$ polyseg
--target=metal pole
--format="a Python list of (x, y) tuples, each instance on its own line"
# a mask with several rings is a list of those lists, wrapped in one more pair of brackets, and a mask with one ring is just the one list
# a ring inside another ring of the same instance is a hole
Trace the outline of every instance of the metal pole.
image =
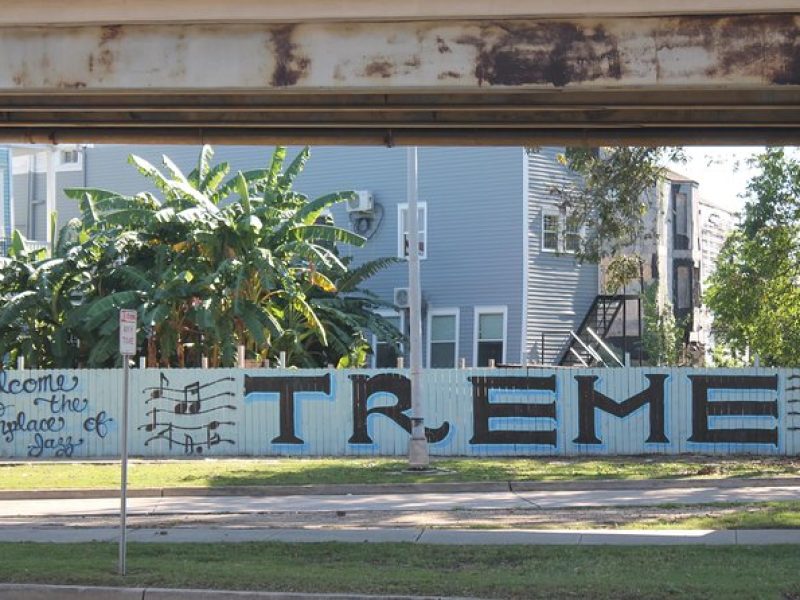
[(46, 170), (46, 236), (45, 238), (50, 256), (52, 253), (55, 233), (52, 229), (51, 224), (51, 220), (57, 209), (56, 204), (56, 188), (57, 184), (56, 180), (55, 163), (56, 153), (58, 150), (56, 146), (50, 146), (47, 151)]
[(639, 294), (637, 300), (637, 317), (638, 321), (637, 326), (638, 331), (639, 353), (639, 367), (643, 366), (643, 327), (642, 320), (643, 316), (642, 311), (642, 299), (644, 296), (645, 291), (644, 286), (644, 281), (643, 262), (640, 256), (639, 261), (639, 267), (640, 285)]
[(408, 207), (407, 214), (408, 244), (410, 348), (411, 409), (412, 433), (409, 445), (409, 467), (413, 469), (427, 469), (430, 463), (428, 447), (424, 429), (424, 417), (421, 378), (422, 365), (420, 268), (418, 230), (418, 159), (416, 147), (409, 147), (407, 158)]
[[(627, 296), (623, 294), (622, 309), (623, 317), (623, 355), (624, 357), (628, 350), (627, 327)], [(608, 333), (606, 330), (606, 336)]]
[(127, 487), (128, 445), (127, 437), (128, 431), (129, 377), (129, 356), (123, 354), (123, 398), (121, 452), (121, 483), (120, 506), (120, 531), (119, 554), (119, 563), (118, 570), (120, 575), (126, 575), (126, 521)]

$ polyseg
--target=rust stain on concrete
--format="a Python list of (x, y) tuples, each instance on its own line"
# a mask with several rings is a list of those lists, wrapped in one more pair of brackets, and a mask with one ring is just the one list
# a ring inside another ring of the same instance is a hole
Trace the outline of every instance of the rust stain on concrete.
[(310, 59), (306, 56), (297, 54), (297, 45), (293, 42), (292, 38), (296, 25), (289, 24), (272, 29), (270, 37), (272, 48), (275, 54), (276, 65), (271, 78), (271, 85), (278, 87), (287, 87), (295, 85), (305, 74), (310, 65)]
[(384, 59), (376, 59), (367, 64), (364, 70), (364, 75), (367, 77), (387, 78), (391, 78), (395, 73), (395, 69), (394, 65), (391, 61)]
[(111, 41), (118, 39), (123, 33), (123, 25), (106, 25), (101, 28), (100, 43), (101, 46), (106, 44)]
[(62, 80), (57, 82), (56, 87), (62, 89), (78, 89), (87, 87), (86, 82), (80, 81), (64, 81)]
[(601, 79), (621, 79), (623, 75), (617, 37), (606, 32), (602, 25), (590, 25), (567, 22), (499, 22), (481, 27), (480, 35), (463, 35), (456, 39), (456, 43), (471, 46), (477, 51), (474, 72), (479, 84), (514, 86), (534, 84), (550, 84), (556, 87), (563, 87), (571, 83), (590, 81)]
[(800, 85), (800, 40), (798, 34), (798, 17), (791, 14), (776, 14), (772, 15), (746, 15), (730, 17), (692, 17), (662, 19), (656, 33), (659, 49), (701, 50), (713, 57), (713, 62), (705, 68), (704, 73), (708, 78), (727, 77), (759, 77), (766, 83), (782, 85)]

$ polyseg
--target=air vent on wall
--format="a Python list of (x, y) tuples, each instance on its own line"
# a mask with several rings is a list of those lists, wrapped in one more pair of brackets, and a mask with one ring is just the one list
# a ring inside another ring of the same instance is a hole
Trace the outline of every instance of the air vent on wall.
[(409, 288), (394, 288), (394, 304), (399, 308), (409, 308)]
[(373, 195), (368, 191), (357, 191), (353, 197), (347, 201), (347, 212), (369, 212), (373, 210)]

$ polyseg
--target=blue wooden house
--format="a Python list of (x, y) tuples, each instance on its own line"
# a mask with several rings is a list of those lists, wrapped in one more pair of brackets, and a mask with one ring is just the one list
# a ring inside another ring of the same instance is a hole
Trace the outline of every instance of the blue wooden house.
[[(598, 265), (576, 262), (573, 252), (580, 232), (568, 230), (556, 189), (575, 180), (575, 175), (557, 160), (561, 148), (542, 148), (532, 153), (521, 147), (439, 148), (419, 148), (419, 188), (424, 365), (431, 367), (482, 366), (490, 362), (510, 364), (594, 362), (582, 346), (592, 344), (587, 328), (625, 352), (635, 352), (640, 320), (638, 299), (603, 295)], [(359, 190), (357, 201), (333, 207), (332, 214), (337, 224), (348, 226), (369, 240), (363, 248), (342, 250), (354, 253), (356, 261), (405, 255), (407, 185), (405, 149), (369, 147), (313, 147), (310, 160), (294, 188), (312, 197), (339, 190)], [(195, 166), (199, 148), (190, 146), (117, 146), (63, 147), (57, 159), (58, 217), (60, 224), (79, 214), (77, 205), (63, 196), (63, 188), (78, 186), (98, 187), (132, 194), (146, 189), (146, 182), (126, 160), (132, 152), (158, 165), (164, 153), (187, 172)], [(14, 225), (32, 239), (41, 239), (47, 220), (41, 202), (46, 176), (32, 154), (14, 166)], [(400, 262), (373, 276), (367, 287), (398, 308), (387, 312), (402, 331), (407, 328), (407, 264)], [(219, 146), (214, 160), (230, 162), (233, 172), (263, 167), (271, 156), (271, 147)], [(394, 366), (397, 352), (375, 340), (373, 362), (378, 367)], [(698, 186), (686, 180), (681, 189), (690, 194)], [(673, 282), (664, 277), (664, 289), (671, 289)]]

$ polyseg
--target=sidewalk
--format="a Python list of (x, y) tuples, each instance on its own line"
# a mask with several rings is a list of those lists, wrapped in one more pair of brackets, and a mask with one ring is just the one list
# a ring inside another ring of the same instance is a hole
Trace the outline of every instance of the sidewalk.
[[(701, 504), (800, 500), (800, 487), (795, 483), (791, 485), (749, 485), (745, 482), (738, 486), (699, 485), (694, 481), (692, 487), (593, 488), (565, 489), (552, 485), (549, 489), (457, 492), (422, 492), (357, 494), (295, 495), (164, 496), (131, 497), (128, 501), (128, 512), (132, 515), (251, 514), (279, 512), (286, 513), (352, 511), (418, 511), (547, 509), (634, 506), (649, 506), (669, 504)], [(120, 502), (114, 497), (92, 498), (90, 492), (80, 498), (64, 499), (45, 499), (38, 497), (0, 501), (0, 517), (101, 516), (118, 514)]]
[[(549, 483), (429, 484), (418, 486), (318, 486), (303, 488), (316, 494), (280, 495), (296, 488), (258, 489), (251, 495), (232, 495), (252, 490), (245, 488), (225, 489), (227, 495), (182, 495), (194, 491), (184, 489), (164, 490), (160, 493), (128, 498), (129, 540), (136, 542), (240, 542), (263, 541), (298, 542), (399, 542), (429, 544), (480, 544), (651, 545), (698, 544), (721, 545), (754, 544), (800, 544), (800, 530), (641, 530), (608, 528), (611, 510), (654, 511), (661, 513), (664, 505), (701, 506), (696, 511), (705, 512), (704, 504), (800, 500), (800, 479), (740, 480), (645, 481)], [(0, 542), (62, 542), (117, 541), (119, 501), (114, 495), (91, 497), (97, 491), (85, 490), (77, 498), (43, 498), (39, 492), (21, 498), (0, 500)], [(575, 509), (592, 509), (601, 515), (595, 522), (606, 528), (590, 530), (591, 524), (569, 515), (563, 527), (572, 521), (579, 528), (563, 529), (549, 516), (558, 511), (572, 515)], [(488, 525), (460, 516), (465, 515), (500, 515)], [(545, 516), (551, 524), (530, 521), (530, 515)], [(522, 514), (527, 522), (513, 521)], [(341, 493), (345, 490), (373, 493)]]
[[(679, 479), (543, 481), (510, 481), (431, 483), (373, 484), (264, 485), (260, 486), (190, 487), (148, 488), (128, 488), (129, 498), (147, 498), (193, 496), (242, 496), (255, 497), (278, 496), (328, 496), (390, 494), (418, 494), (422, 493), (441, 494), (469, 493), (604, 490), (647, 490), (701, 488), (716, 488), (720, 489), (777, 487), (786, 488), (797, 487), (800, 500), (800, 477), (775, 477), (771, 478)], [(86, 489), (0, 490), (0, 500), (104, 498), (119, 498), (119, 488)]]

